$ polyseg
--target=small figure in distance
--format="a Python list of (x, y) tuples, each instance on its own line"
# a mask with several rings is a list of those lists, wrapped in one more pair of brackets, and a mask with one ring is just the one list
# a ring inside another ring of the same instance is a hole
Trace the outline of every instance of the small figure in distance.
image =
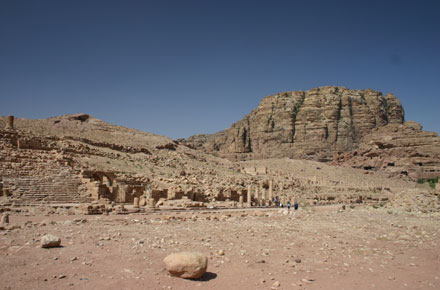
[(294, 210), (298, 210), (299, 205), (298, 204), (296, 201), (294, 205)]
[(287, 203), (288, 212), (289, 212), (291, 207), (291, 203), (289, 200)]
[(278, 196), (275, 196), (273, 199), (273, 203), (276, 207), (278, 204)]

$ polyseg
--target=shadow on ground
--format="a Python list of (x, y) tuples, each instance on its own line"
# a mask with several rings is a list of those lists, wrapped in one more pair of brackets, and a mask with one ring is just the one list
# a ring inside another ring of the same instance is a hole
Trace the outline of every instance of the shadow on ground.
[(210, 272), (206, 272), (200, 279), (200, 281), (209, 281), (215, 279), (217, 276), (217, 274)]

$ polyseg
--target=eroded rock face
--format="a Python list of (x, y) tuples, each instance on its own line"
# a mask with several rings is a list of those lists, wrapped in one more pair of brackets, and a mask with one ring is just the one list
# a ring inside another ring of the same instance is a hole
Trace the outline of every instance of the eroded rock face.
[(403, 124), (392, 124), (373, 130), (363, 138), (358, 150), (351, 152), (336, 154), (334, 157), (334, 164), (347, 165), (356, 168), (362, 168), (366, 170), (381, 171), (386, 173), (390, 176), (396, 176), (407, 177), (411, 180), (434, 178), (440, 175), (440, 137), (434, 132), (429, 132), (423, 131), (421, 125), (413, 121), (410, 121)]
[(164, 260), (165, 265), (167, 270), (174, 276), (184, 278), (193, 279), (200, 278), (206, 271), (208, 263), (208, 259), (204, 254), (197, 252), (181, 252), (179, 253), (175, 253), (167, 256)]
[(233, 124), (230, 128), (212, 135), (195, 135), (184, 141), (191, 147), (201, 149), (209, 153), (215, 153), (233, 160), (258, 159), (273, 157), (286, 157), (330, 161), (335, 152), (348, 152), (357, 148), (361, 139), (374, 128), (378, 128), (388, 124), (402, 124), (404, 120), (404, 112), (399, 100), (392, 94), (383, 96), (381, 92), (370, 90), (352, 90), (341, 87), (321, 87), (306, 91), (295, 91), (281, 93), (263, 98), (258, 107), (240, 121)]

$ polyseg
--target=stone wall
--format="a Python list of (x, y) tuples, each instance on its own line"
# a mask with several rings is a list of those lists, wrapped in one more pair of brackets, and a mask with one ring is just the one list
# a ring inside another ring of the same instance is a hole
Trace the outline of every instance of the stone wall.
[(91, 201), (86, 195), (81, 195), (79, 189), (81, 182), (78, 171), (69, 166), (70, 160), (61, 156), (55, 151), (50, 151), (38, 149), (18, 149), (17, 142), (19, 139), (18, 132), (13, 134), (2, 131), (0, 133), (0, 152), (0, 181), (2, 189), (7, 191), (11, 202), (26, 204), (51, 203), (74, 203)]

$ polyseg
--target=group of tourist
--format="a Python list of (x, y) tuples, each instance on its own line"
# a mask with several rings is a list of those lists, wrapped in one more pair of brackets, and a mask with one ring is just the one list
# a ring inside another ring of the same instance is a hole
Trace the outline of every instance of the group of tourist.
[[(274, 206), (275, 205), (280, 207), (284, 207), (284, 204), (279, 200), (278, 196), (275, 196), (273, 199)], [(296, 201), (293, 206), (294, 208), (294, 210), (298, 210), (299, 205)], [(286, 205), (289, 210), (290, 210), (291, 206), (291, 202), (289, 200)]]

